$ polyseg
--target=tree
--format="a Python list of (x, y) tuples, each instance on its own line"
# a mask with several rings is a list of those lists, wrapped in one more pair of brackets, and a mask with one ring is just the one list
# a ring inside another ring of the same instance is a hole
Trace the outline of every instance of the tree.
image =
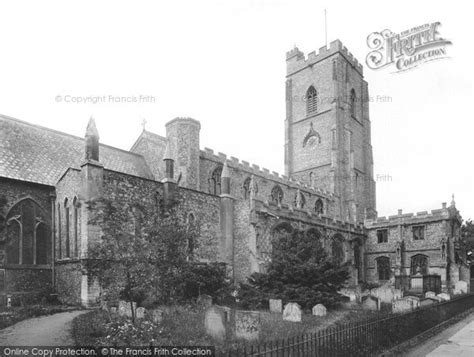
[[(149, 295), (153, 295), (157, 302), (165, 304), (172, 302), (176, 297), (176, 288), (183, 270), (187, 263), (187, 242), (194, 240), (195, 230), (189, 230), (179, 217), (172, 211), (162, 215), (151, 215), (137, 204), (132, 207), (125, 207), (121, 204), (106, 200), (102, 200), (94, 203), (98, 215), (93, 219), (91, 223), (100, 225), (103, 234), (100, 242), (90, 250), (86, 268), (99, 279), (99, 283), (106, 295), (106, 299), (115, 300), (120, 298), (130, 302), (132, 309), (132, 317), (134, 316), (133, 301), (141, 302)], [(140, 212), (132, 215), (131, 212)]]
[(337, 264), (328, 257), (319, 240), (302, 232), (297, 231), (290, 234), (279, 235), (273, 244), (273, 256), (266, 273), (253, 273), (246, 283), (240, 285), (239, 297), (245, 307), (257, 308), (266, 306), (268, 298), (275, 298), (298, 303), (304, 308), (309, 309), (316, 304), (321, 303), (328, 307), (334, 306), (344, 298), (337, 291), (343, 287), (349, 276), (346, 266)]
[(474, 261), (474, 256), (473, 258), (474, 252), (474, 224), (471, 219), (467, 221), (465, 221), (461, 228), (461, 236), (464, 243), (466, 244), (467, 248), (468, 260), (470, 261)]

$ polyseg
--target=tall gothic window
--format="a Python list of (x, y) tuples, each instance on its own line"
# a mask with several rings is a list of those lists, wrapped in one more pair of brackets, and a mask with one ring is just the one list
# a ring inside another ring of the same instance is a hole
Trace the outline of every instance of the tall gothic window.
[(275, 185), (272, 189), (270, 198), (271, 202), (277, 205), (281, 204), (283, 200), (283, 192), (282, 188), (278, 185)]
[(8, 213), (6, 220), (6, 260), (7, 264), (48, 264), (50, 257), (50, 230), (46, 215), (43, 209), (37, 203), (30, 199), (24, 199), (13, 206)]
[(65, 253), (67, 258), (71, 257), (70, 256), (70, 210), (68, 200), (66, 197), (64, 204), (65, 220)]
[(356, 115), (356, 94), (354, 89), (352, 89), (350, 93), (350, 113), (352, 117), (355, 117)]
[(78, 202), (77, 197), (74, 197), (73, 202), (73, 229), (74, 249), (74, 257), (78, 257), (79, 256), (78, 251), (79, 247), (78, 246), (78, 223), (79, 225), (78, 218)]
[(58, 240), (58, 257), (60, 260), (63, 256), (62, 255), (63, 250), (62, 249), (62, 224), (61, 209), (61, 205), (62, 204), (58, 203), (57, 208), (58, 224), (57, 234)]
[(302, 209), (303, 208), (305, 207), (306, 203), (306, 199), (303, 193), (301, 192), (296, 192), (294, 202), (294, 206)]
[(222, 166), (219, 166), (213, 171), (209, 180), (209, 192), (212, 194), (216, 195), (220, 195), (221, 193), (221, 182)]
[(414, 275), (420, 274), (425, 276), (428, 272), (428, 258), (426, 255), (418, 254), (414, 255), (411, 259), (411, 274)]
[(244, 199), (248, 199), (250, 196), (250, 190), (251, 178), (249, 177), (247, 177), (244, 182), (243, 185), (243, 195)]
[(382, 281), (390, 280), (391, 269), (390, 268), (390, 259), (387, 257), (382, 256), (376, 259), (378, 278), (381, 282)]
[(333, 238), (331, 245), (331, 252), (332, 258), (335, 263), (341, 265), (344, 261), (344, 254), (343, 237), (338, 235)]
[(188, 216), (187, 225), (188, 229), (187, 248), (187, 260), (193, 260), (194, 258), (194, 253), (195, 247), (194, 236), (196, 227), (196, 223), (194, 214), (190, 213)]
[(318, 214), (323, 214), (324, 210), (324, 206), (323, 201), (319, 198), (318, 198), (315, 203), (315, 205), (314, 209), (317, 215)]
[(307, 113), (308, 115), (317, 112), (318, 108), (318, 94), (316, 90), (313, 86), (310, 86), (306, 93), (306, 105)]

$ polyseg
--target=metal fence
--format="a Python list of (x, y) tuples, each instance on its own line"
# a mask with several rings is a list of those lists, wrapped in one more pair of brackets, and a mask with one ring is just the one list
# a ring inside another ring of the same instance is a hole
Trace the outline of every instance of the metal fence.
[(386, 349), (391, 348), (469, 309), (474, 307), (474, 294), (469, 294), (444, 302), (428, 306), (404, 313), (390, 315), (384, 318), (354, 323), (347, 323), (340, 326), (313, 333), (246, 347), (236, 350), (230, 350), (220, 355), (230, 357), (274, 357), (339, 356), (369, 356)]

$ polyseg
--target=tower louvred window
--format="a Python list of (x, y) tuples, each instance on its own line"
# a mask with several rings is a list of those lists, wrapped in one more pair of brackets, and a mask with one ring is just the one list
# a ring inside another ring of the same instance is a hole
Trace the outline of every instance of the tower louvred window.
[(313, 86), (310, 86), (306, 94), (306, 100), (307, 114), (309, 114), (317, 112), (318, 108), (318, 94), (316, 90)]

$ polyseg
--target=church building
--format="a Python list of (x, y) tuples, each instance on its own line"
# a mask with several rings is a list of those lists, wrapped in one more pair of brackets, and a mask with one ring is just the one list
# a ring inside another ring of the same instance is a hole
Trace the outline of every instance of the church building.
[(142, 213), (158, 210), (160, 205), (175, 202), (177, 212), (186, 223), (199, 226), (199, 239), (191, 253), (194, 260), (200, 262), (221, 262), (226, 268), (230, 279), (236, 282), (243, 281), (253, 272), (264, 272), (272, 257), (272, 241), (276, 236), (299, 230), (319, 240), (335, 262), (347, 264), (350, 274), (349, 286), (354, 287), (363, 282), (396, 285), (405, 290), (416, 289), (412, 277), (418, 277), (422, 288), (434, 284), (439, 291), (450, 291), (459, 280), (470, 283), (465, 251), (460, 241), (461, 217), (453, 199), (449, 206), (445, 202), (431, 212), (399, 213), (388, 217), (377, 217), (368, 94), (368, 85), (363, 76), (363, 67), (338, 40), (306, 56), (296, 48), (287, 53), (284, 175), (200, 146), (200, 122), (190, 118), (175, 118), (167, 123), (165, 137), (144, 130), (129, 151), (101, 144), (94, 120), (89, 120), (84, 139), (0, 114), (0, 295), (5, 302), (6, 296), (33, 294), (47, 284), (51, 284), (62, 302), (90, 306), (98, 303), (100, 288), (87, 270), (85, 263), (102, 233), (101, 226), (92, 219), (97, 212), (96, 200), (106, 199), (117, 203), (129, 219), (128, 225), (149, 225)]

